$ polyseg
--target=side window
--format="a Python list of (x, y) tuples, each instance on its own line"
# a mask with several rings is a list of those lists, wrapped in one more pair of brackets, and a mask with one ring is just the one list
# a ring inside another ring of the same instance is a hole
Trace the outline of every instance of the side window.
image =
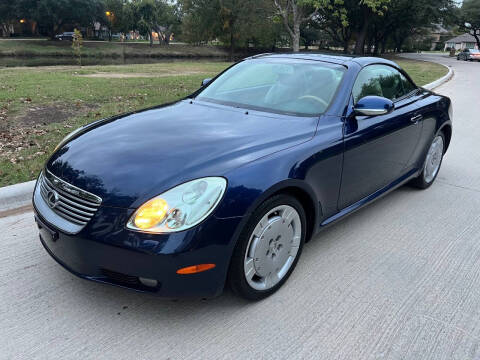
[(358, 76), (352, 91), (355, 103), (363, 97), (372, 95), (385, 97), (393, 101), (409, 93), (415, 89), (415, 86), (396, 69), (387, 65), (370, 65), (361, 70)]
[(369, 66), (363, 69), (362, 69), (357, 78), (353, 88), (352, 92), (354, 99), (355, 104), (362, 98), (366, 96), (383, 96), (382, 88), (380, 82), (380, 78), (376, 72), (374, 66)]
[(405, 95), (417, 89), (417, 87), (409, 80), (402, 74), (400, 73), (401, 80), (403, 85), (403, 88)]

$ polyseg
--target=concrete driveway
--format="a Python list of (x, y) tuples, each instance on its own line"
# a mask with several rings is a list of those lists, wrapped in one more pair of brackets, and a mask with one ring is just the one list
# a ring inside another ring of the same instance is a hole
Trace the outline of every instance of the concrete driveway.
[(78, 279), (64, 270), (49, 257), (40, 244), (31, 212), (0, 218), (0, 358), (10, 359), (54, 358), (103, 359), (251, 359), (255, 358), (294, 359), (477, 359), (480, 354), (480, 130), (479, 124), (480, 64), (461, 62), (436, 56), (437, 60), (455, 67), (456, 77), (436, 91), (452, 97), (455, 108), (454, 136), (436, 184), (426, 192), (404, 187), (328, 229), (306, 246), (300, 262), (291, 278), (277, 294), (261, 302), (248, 303), (227, 293), (217, 299), (171, 301)]

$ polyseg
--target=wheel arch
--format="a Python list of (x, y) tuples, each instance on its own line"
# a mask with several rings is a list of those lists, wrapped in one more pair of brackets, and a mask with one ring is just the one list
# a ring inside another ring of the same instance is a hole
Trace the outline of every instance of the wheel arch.
[(440, 133), (441, 131), (444, 135), (446, 144), (445, 145), (445, 153), (448, 149), (451, 141), (452, 135), (452, 127), (450, 124), (446, 124), (440, 128), (439, 131)]
[(288, 186), (283, 188), (271, 195), (275, 195), (284, 194), (289, 195), (295, 198), (300, 202), (304, 209), (307, 222), (306, 230), (306, 234), (305, 241), (307, 242), (313, 237), (316, 221), (317, 215), (317, 211), (315, 207), (315, 203), (309, 193), (300, 187), (294, 186)]
[(316, 232), (315, 229), (318, 229), (319, 225), (318, 221), (322, 213), (321, 205), (316, 196), (315, 193), (308, 183), (304, 181), (295, 179), (290, 179), (279, 182), (262, 193), (250, 206), (244, 218), (245, 224), (258, 206), (271, 197), (280, 194), (286, 194), (295, 197), (302, 205), (305, 211), (307, 222), (306, 237), (306, 241), (309, 241)]

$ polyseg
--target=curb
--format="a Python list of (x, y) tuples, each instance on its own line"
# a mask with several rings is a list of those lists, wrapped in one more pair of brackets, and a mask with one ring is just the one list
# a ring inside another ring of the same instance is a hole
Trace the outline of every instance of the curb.
[(30, 204), (31, 203), (36, 180), (31, 181), (12, 185), (4, 187), (0, 187), (0, 212), (16, 209)]
[[(30, 204), (32, 199), (34, 189), (36, 180), (4, 187), (0, 187), (0, 212), (16, 209)], [(447, 82), (454, 76), (454, 72), (452, 68), (442, 64), (440, 64), (449, 70), (448, 74), (441, 78), (429, 84), (423, 86), (424, 89), (432, 90)]]
[(438, 63), (436, 63), (445, 67), (449, 70), (447, 74), (443, 77), (433, 82), (423, 86), (423, 88), (430, 90), (433, 90), (447, 82), (454, 76), (454, 71), (452, 67), (447, 66), (443, 64)]
[(414, 58), (404, 55), (411, 54), (413, 53), (406, 53), (404, 54), (399, 54), (398, 56), (406, 59), (422, 61), (428, 62), (432, 62), (442, 66), (448, 69), (448, 73), (446, 75), (439, 79), (423, 86), (422, 87), (428, 90), (433, 90), (447, 82), (454, 76), (454, 71), (452, 67), (450, 66), (445, 65), (435, 61), (432, 60), (434, 59), (425, 60), (427, 59)]

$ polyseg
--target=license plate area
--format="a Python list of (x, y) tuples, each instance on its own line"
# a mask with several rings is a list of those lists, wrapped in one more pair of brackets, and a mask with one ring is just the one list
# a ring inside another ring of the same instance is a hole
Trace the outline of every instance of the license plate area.
[(39, 230), (39, 234), (41, 238), (44, 242), (55, 242), (58, 240), (59, 236), (58, 232), (52, 229), (45, 224), (36, 216), (35, 215), (35, 220), (37, 224)]

